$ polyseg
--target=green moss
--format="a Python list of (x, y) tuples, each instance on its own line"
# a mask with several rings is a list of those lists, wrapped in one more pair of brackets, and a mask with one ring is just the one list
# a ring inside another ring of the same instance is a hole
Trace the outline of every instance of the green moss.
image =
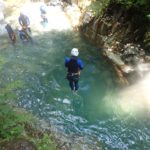
[(56, 145), (51, 139), (49, 135), (45, 133), (41, 138), (36, 138), (32, 139), (32, 141), (36, 146), (38, 150), (57, 150), (57, 146)]
[(148, 0), (115, 0), (115, 2), (120, 4), (127, 8), (128, 9), (132, 8), (131, 9), (135, 8), (141, 11), (145, 16), (146, 18), (150, 13), (150, 8), (149, 10), (150, 6), (150, 1)]
[(0, 102), (8, 100), (11, 100), (16, 98), (16, 95), (14, 91), (22, 87), (23, 87), (23, 82), (19, 80), (12, 82), (8, 84), (4, 87), (1, 87), (0, 90)]
[(25, 128), (24, 130), (24, 124), (31, 121), (31, 116), (27, 114), (24, 113), (20, 114), (22, 113), (17, 113), (17, 111), (13, 110), (11, 106), (8, 105), (3, 103), (3, 105), (1, 102), (0, 107), (0, 135), (1, 139), (6, 140), (10, 140), (17, 137), (21, 136), (24, 132)]
[(6, 60), (2, 57), (0, 55), (0, 72), (6, 62)]
[[(0, 88), (0, 145), (7, 141), (8, 141), (8, 144), (13, 140), (21, 138), (28, 139), (28, 140), (33, 142), (37, 148), (39, 150), (46, 150), (50, 149), (52, 150), (56, 150), (56, 144), (51, 140), (50, 136), (45, 133), (39, 134), (43, 136), (35, 136), (37, 131), (37, 130), (32, 128), (32, 125), (35, 121), (37, 121), (33, 116), (22, 109), (15, 108), (7, 104), (6, 101), (9, 100), (16, 99), (16, 95), (14, 91), (23, 87), (23, 83), (19, 80), (18, 80), (8, 84), (3, 87)], [(27, 128), (27, 125), (31, 127), (31, 128)], [(35, 134), (32, 134), (33, 130)]]
[(148, 16), (150, 12), (150, 8), (149, 10), (150, 5), (150, 1), (148, 0), (112, 0), (114, 1), (108, 0), (97, 0), (93, 2), (92, 2), (90, 6), (87, 7), (87, 10), (92, 11), (95, 16), (97, 17), (102, 15), (103, 11), (110, 3), (114, 3), (118, 4), (116, 3), (123, 5), (127, 8), (131, 8), (135, 7), (140, 9), (143, 10), (144, 13)]
[(149, 0), (115, 0), (119, 3), (120, 3), (129, 7), (136, 6), (145, 6), (150, 4)]
[(48, 149), (52, 150), (56, 150), (57, 148), (56, 143), (52, 141), (51, 136), (43, 132), (33, 128), (32, 125), (33, 124), (38, 120), (32, 116), (32, 115), (21, 109), (15, 108), (15, 109), (10, 106), (10, 105), (1, 103), (0, 106), (0, 145), (6, 142), (7, 140), (8, 144), (10, 140), (10, 142), (13, 140), (21, 138), (26, 139), (29, 141), (33, 142), (35, 146), (39, 150), (48, 150)]

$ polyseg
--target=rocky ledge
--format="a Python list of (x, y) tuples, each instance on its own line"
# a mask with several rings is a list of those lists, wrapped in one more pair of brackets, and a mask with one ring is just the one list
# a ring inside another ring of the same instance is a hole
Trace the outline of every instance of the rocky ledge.
[(123, 84), (127, 84), (133, 83), (136, 81), (135, 79), (143, 77), (150, 69), (150, 63), (149, 46), (150, 44), (148, 31), (146, 27), (150, 23), (148, 19), (144, 17), (144, 14), (139, 9), (133, 8), (127, 9), (120, 4), (111, 3), (104, 11), (104, 13), (97, 17), (93, 15), (92, 11), (85, 11), (81, 19), (80, 26), (80, 30), (83, 35), (88, 39), (96, 44), (100, 49), (106, 58), (111, 61), (113, 65), (120, 80), (119, 81)]

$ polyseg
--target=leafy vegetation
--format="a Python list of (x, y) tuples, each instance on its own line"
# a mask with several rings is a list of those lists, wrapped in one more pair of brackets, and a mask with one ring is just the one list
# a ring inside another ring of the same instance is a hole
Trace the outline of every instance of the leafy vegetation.
[(15, 90), (22, 87), (23, 83), (20, 81), (15, 81), (13, 82), (8, 84), (4, 87), (1, 87), (0, 90), (0, 138), (4, 140), (10, 140), (21, 135), (22, 135), (24, 128), (24, 123), (28, 122), (30, 119), (29, 115), (19, 113), (19, 114), (15, 111), (14, 111), (12, 107), (7, 104), (7, 100), (12, 100), (16, 99), (16, 97)]
[(53, 141), (50, 140), (50, 136), (47, 134), (45, 134), (41, 137), (43, 138), (36, 138), (32, 139), (32, 141), (36, 146), (37, 144), (38, 150), (57, 150), (57, 148)]
[(22, 87), (23, 85), (24, 84), (20, 81), (18, 80), (16, 81), (15, 81), (11, 83), (7, 84), (7, 86), (3, 87), (0, 88), (0, 104), (5, 101), (8, 100), (12, 100), (16, 98), (16, 95), (14, 91), (17, 89)]
[[(47, 134), (40, 131), (41, 132), (39, 137), (35, 134), (39, 133), (38, 129), (33, 129), (31, 124), (36, 120), (32, 115), (20, 109), (15, 109), (10, 106), (6, 104), (0, 104), (0, 145), (7, 141), (7, 142), (12, 141), (12, 140), (21, 138), (28, 139), (28, 141), (32, 141), (37, 149), (38, 150), (57, 150), (56, 145), (51, 139), (50, 135)], [(30, 126), (30, 128), (27, 128), (27, 126)]]
[[(35, 136), (31, 136), (28, 132), (29, 129), (26, 128), (27, 124), (30, 125), (35, 121), (34, 117), (30, 114), (26, 112), (22, 109), (19, 109), (8, 104), (8, 102), (10, 102), (16, 99), (17, 99), (16, 90), (17, 90), (23, 87), (23, 82), (19, 80), (17, 80), (10, 83), (6, 83), (6, 85), (2, 85), (1, 83), (0, 90), (0, 146), (7, 142), (9, 143), (10, 142), (15, 139), (23, 138), (33, 142), (37, 148), (39, 150), (46, 150), (50, 149), (52, 150), (56, 150), (56, 144), (52, 142), (50, 136), (45, 133), (42, 134), (42, 137)], [(0, 70), (3, 69), (4, 65), (6, 61), (2, 58), (0, 56)], [(36, 129), (34, 132), (38, 132)], [(29, 130), (33, 130), (32, 128)]]
[(6, 140), (8, 141), (21, 136), (23, 135), (25, 129), (24, 128), (24, 124), (30, 122), (31, 120), (31, 116), (29, 116), (29, 114), (22, 113), (24, 114), (18, 113), (12, 109), (12, 107), (6, 104), (0, 104), (0, 137), (2, 140)]
[(124, 6), (128, 9), (129, 8), (138, 8), (146, 14), (146, 16), (149, 16), (150, 14), (150, 0), (95, 0), (97, 1), (93, 1), (90, 6), (87, 7), (88, 10), (92, 11), (95, 16), (100, 16), (105, 8), (111, 3), (113, 3), (120, 4)]
[(150, 0), (115, 0), (116, 2), (121, 4), (125, 6), (127, 8), (136, 8), (140, 10), (142, 13), (143, 11), (143, 15), (144, 13), (147, 18), (149, 18), (150, 13), (150, 8), (149, 10), (150, 6)]
[[(33, 142), (37, 148), (39, 150), (48, 150), (48, 149), (52, 150), (56, 150), (56, 145), (51, 139), (50, 135), (46, 134), (47, 133), (42, 133), (42, 135), (38, 136), (34, 136), (31, 132), (40, 132), (36, 129), (30, 128), (30, 129), (25, 127), (28, 125), (34, 124), (32, 123), (37, 120), (32, 116), (32, 115), (26, 112), (21, 109), (17, 109), (7, 104), (2, 101), (0, 101), (0, 145), (5, 142), (8, 141), (8, 142), (14, 139), (23, 138)], [(30, 132), (30, 135), (29, 133)]]
[[(35, 120), (31, 114), (27, 113), (21, 109), (17, 109), (7, 104), (7, 100), (14, 100), (17, 98), (15, 92), (16, 89), (22, 88), (23, 84), (21, 81), (14, 81), (14, 82), (7, 84), (5, 87), (1, 87), (0, 90), (0, 144), (4, 142), (8, 141), (8, 142), (14, 139), (20, 138), (24, 137), (22, 138), (28, 139), (34, 143), (38, 150), (46, 150), (50, 149), (52, 150), (56, 150), (56, 144), (52, 142), (50, 136), (45, 133), (43, 133), (42, 137), (35, 136), (35, 137), (27, 133), (28, 132), (26, 126), (28, 124), (32, 124), (34, 120)], [(33, 132), (37, 132), (39, 131), (35, 131)], [(29, 129), (32, 130), (34, 129)]]
[(90, 6), (87, 7), (87, 10), (92, 11), (94, 15), (94, 16), (98, 17), (103, 11), (104, 8), (109, 4), (110, 0), (98, 0), (93, 2), (92, 2)]
[(0, 72), (3, 67), (3, 64), (7, 63), (6, 62), (6, 60), (2, 57), (0, 55)]
[(150, 5), (150, 1), (148, 0), (116, 0), (117, 2), (127, 6), (129, 7), (134, 6), (139, 6), (137, 7), (141, 6), (148, 7), (146, 6)]

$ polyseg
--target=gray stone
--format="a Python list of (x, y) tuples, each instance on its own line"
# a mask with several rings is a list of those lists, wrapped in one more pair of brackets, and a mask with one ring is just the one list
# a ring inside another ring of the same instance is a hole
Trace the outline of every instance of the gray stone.
[(115, 64), (119, 66), (123, 66), (124, 64), (124, 63), (119, 55), (119, 54), (116, 53), (116, 54), (108, 49), (106, 49), (105, 52), (108, 58)]

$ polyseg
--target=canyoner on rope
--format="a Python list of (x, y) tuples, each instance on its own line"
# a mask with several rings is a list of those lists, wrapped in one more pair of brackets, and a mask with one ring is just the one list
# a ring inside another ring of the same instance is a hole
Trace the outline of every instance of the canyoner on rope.
[(65, 62), (65, 67), (66, 67), (68, 71), (67, 76), (68, 82), (69, 80), (69, 85), (72, 91), (77, 91), (79, 89), (79, 85), (78, 81), (79, 83), (80, 72), (83, 68), (84, 67), (83, 64), (82, 60), (78, 58), (79, 52), (77, 48), (73, 48), (71, 51), (71, 57), (66, 57)]

